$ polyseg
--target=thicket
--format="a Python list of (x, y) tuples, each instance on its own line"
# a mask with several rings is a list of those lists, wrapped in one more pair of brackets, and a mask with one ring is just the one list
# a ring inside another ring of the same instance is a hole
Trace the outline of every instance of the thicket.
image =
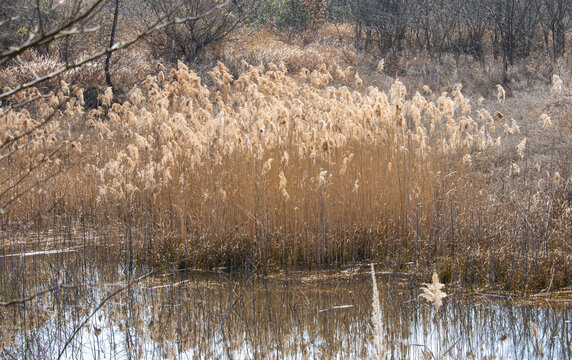
[[(254, 31), (261, 26), (272, 29), (277, 33), (287, 32), (289, 37), (310, 35), (326, 24), (349, 25), (353, 28), (353, 45), (356, 50), (374, 54), (387, 59), (386, 70), (393, 71), (394, 58), (425, 53), (438, 60), (447, 54), (457, 57), (468, 55), (484, 66), (491, 60), (502, 63), (504, 71), (499, 82), (507, 83), (511, 67), (532, 57), (548, 57), (554, 62), (565, 54), (572, 7), (567, 0), (488, 0), (484, 1), (420, 0), (335, 0), (327, 2), (320, 0), (295, 0), (273, 1), (264, 0), (204, 1), (185, 2), (177, 0), (140, 2), (131, 0), (97, 0), (95, 8), (72, 29), (83, 34), (71, 33), (47, 39), (33, 47), (37, 54), (55, 61), (70, 63), (97, 50), (110, 46), (109, 39), (115, 19), (117, 21), (116, 42), (120, 42), (143, 33), (154, 25), (158, 25), (151, 34), (140, 39), (153, 58), (175, 65), (177, 61), (195, 62), (204, 60), (205, 50), (222, 42), (243, 37), (245, 28)], [(3, 49), (20, 45), (35, 34), (45, 34), (67, 22), (77, 18), (88, 5), (80, 0), (66, 1), (40, 1), (3, 2), (0, 23), (0, 43)], [(111, 65), (112, 72), (122, 73), (118, 58)], [(103, 86), (94, 81), (93, 86)]]
[[(356, 47), (360, 49), (376, 48), (384, 55), (390, 52), (406, 50), (425, 51), (436, 56), (440, 56), (445, 53), (473, 55), (477, 61), (485, 61), (487, 55), (502, 60), (505, 68), (514, 65), (515, 61), (536, 55), (543, 51), (549, 52), (554, 60), (563, 55), (566, 48), (566, 33), (570, 28), (570, 3), (565, 0), (535, 0), (531, 1), (517, 0), (458, 1), (424, 0), (388, 0), (380, 1), (360, 0), (335, 2), (332, 6), (332, 14), (350, 14), (351, 21), (355, 25)], [(337, 15), (338, 19), (348, 20), (347, 15)]]

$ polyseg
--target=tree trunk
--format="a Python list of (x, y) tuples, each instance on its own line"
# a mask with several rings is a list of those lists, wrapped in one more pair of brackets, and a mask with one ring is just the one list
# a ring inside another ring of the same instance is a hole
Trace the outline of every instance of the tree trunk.
[[(115, 0), (115, 7), (113, 20), (111, 32), (110, 37), (109, 50), (114, 46), (115, 34), (118, 20), (119, 10), (119, 4), (120, 0)], [(111, 80), (110, 67), (110, 61), (112, 52), (108, 52), (105, 61), (105, 73), (106, 83), (108, 87), (114, 87)]]
[(565, 34), (566, 30), (564, 25), (562, 21), (558, 21), (555, 25), (553, 31), (553, 43), (554, 55), (555, 59), (561, 57), (565, 52)]

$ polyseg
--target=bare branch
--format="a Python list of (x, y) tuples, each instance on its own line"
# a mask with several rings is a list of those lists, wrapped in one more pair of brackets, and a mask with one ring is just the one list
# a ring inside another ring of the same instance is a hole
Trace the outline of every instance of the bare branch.
[(23, 53), (27, 50), (50, 42), (54, 40), (66, 30), (72, 27), (90, 16), (91, 13), (105, 0), (96, 0), (85, 12), (74, 18), (72, 20), (53, 31), (42, 36), (37, 37), (36, 34), (32, 34), (30, 38), (26, 43), (19, 47), (9, 49), (9, 50), (0, 53), (0, 65), (4, 64), (7, 61)]
[(0, 94), (0, 101), (13, 95), (25, 89), (33, 87), (45, 81), (58, 76), (72, 69), (80, 67), (101, 57), (116, 51), (125, 49), (147, 36), (170, 25), (183, 23), (187, 21), (195, 21), (210, 15), (214, 11), (224, 8), (231, 0), (226, 0), (226, 1), (212, 8), (206, 12), (199, 15), (182, 18), (175, 18), (167, 22), (162, 21), (170, 16), (170, 14), (161, 19), (158, 20), (146, 30), (128, 41), (120, 42), (113, 45), (113, 47), (105, 49), (90, 55), (81, 60), (67, 65), (58, 70), (41, 77), (39, 77), (27, 83), (21, 85), (9, 91)]

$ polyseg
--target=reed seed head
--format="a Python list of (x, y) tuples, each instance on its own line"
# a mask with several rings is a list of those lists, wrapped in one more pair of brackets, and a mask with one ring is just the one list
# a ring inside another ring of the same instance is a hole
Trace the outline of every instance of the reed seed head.
[(432, 277), (432, 282), (430, 283), (423, 284), (422, 289), (422, 293), (418, 296), (422, 297), (432, 303), (434, 307), (438, 310), (442, 306), (443, 302), (442, 302), (445, 297), (447, 297), (447, 294), (441, 290), (445, 285), (440, 282), (438, 274), (434, 271)]
[(506, 94), (505, 90), (499, 83), (497, 86), (497, 99), (499, 103), (503, 103), (505, 102)]

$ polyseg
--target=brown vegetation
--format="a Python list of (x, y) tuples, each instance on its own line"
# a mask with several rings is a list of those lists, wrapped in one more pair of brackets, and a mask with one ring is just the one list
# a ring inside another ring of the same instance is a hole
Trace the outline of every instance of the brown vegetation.
[[(57, 94), (33, 100), (37, 90), (19, 93), (20, 100), (31, 99), (30, 107), (5, 110), (1, 118), (3, 141), (31, 132), (3, 149), (5, 155), (22, 145), (26, 148), (4, 162), (2, 175), (3, 199), (15, 198), (3, 207), (7, 227), (16, 222), (38, 221), (47, 206), (55, 203), (54, 216), (88, 219), (91, 228), (107, 230), (122, 223), (128, 227), (136, 258), (154, 262), (174, 261), (186, 266), (216, 266), (255, 263), (267, 267), (290, 265), (325, 266), (375, 259), (396, 270), (426, 271), (436, 266), (446, 281), (457, 280), (522, 289), (566, 286), (569, 277), (570, 172), (566, 158), (559, 162), (558, 145), (569, 137), (537, 114), (530, 118), (512, 119), (509, 100), (498, 105), (489, 104), (489, 112), (463, 95), (461, 84), (437, 97), (430, 89), (409, 95), (401, 80), (395, 80), (388, 91), (364, 86), (356, 69), (329, 64), (310, 70), (301, 66), (293, 72), (281, 63), (255, 66), (243, 62), (236, 77), (220, 62), (204, 80), (182, 63), (170, 71), (162, 70), (130, 89), (121, 103), (115, 103), (110, 87), (100, 97), (101, 106), (89, 111), (83, 108), (83, 89), (62, 82)], [(552, 142), (552, 153), (531, 151)], [(569, 95), (553, 93), (551, 103)], [(53, 120), (38, 129), (34, 127), (49, 117)], [(21, 177), (30, 168), (35, 176)], [(492, 117), (497, 107), (505, 113)]]
[[(40, 238), (51, 233), (61, 218), (71, 228), (86, 227), (133, 260), (153, 264), (171, 262), (184, 266), (206, 267), (246, 265), (271, 269), (282, 266), (326, 267), (375, 259), (395, 271), (430, 272), (436, 268), (442, 279), (522, 291), (561, 288), (570, 282), (571, 217), (570, 124), (568, 113), (570, 70), (566, 54), (544, 66), (541, 56), (509, 68), (491, 58), (478, 59), (456, 53), (435, 55), (423, 49), (393, 53), (385, 61), (371, 52), (356, 52), (351, 36), (353, 28), (346, 24), (323, 24), (310, 34), (281, 36), (271, 29), (237, 28), (233, 38), (218, 39), (200, 47), (201, 62), (163, 66), (151, 40), (112, 58), (113, 88), (105, 88), (100, 59), (53, 77), (48, 74), (69, 65), (64, 60), (41, 53), (35, 46), (3, 64), (0, 74), (4, 80), (0, 118), (0, 207), (5, 238), (21, 233), (21, 227), (33, 228)], [(195, 25), (219, 15), (236, 24), (222, 7), (184, 19), (175, 17), (154, 32), (190, 21)], [(137, 35), (136, 24), (119, 23), (119, 42)], [(7, 97), (12, 89), (45, 76), (47, 80)], [(71, 38), (75, 41), (90, 35), (79, 30)], [(90, 55), (96, 50), (80, 47)]]

